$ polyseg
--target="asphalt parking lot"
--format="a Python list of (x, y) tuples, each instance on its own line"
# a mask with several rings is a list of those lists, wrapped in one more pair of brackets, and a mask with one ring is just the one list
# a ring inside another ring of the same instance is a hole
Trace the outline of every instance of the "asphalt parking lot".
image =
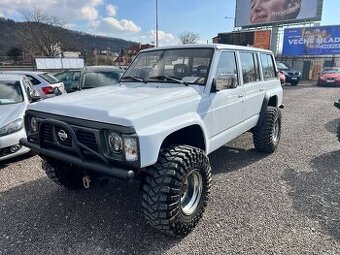
[(123, 182), (117, 181), (111, 185), (81, 192), (67, 191), (51, 182), (46, 178), (40, 167), (41, 162), (38, 156), (28, 156), (0, 163), (0, 254), (164, 254), (280, 254), (284, 255), (297, 254), (340, 254), (340, 144), (336, 137), (336, 123), (340, 121), (340, 111), (333, 106), (333, 102), (340, 97), (340, 88), (320, 88), (310, 84), (301, 84), (296, 87), (288, 86), (284, 87), (283, 133), (278, 151), (270, 156), (254, 151), (251, 134), (247, 133), (210, 155), (213, 171), (213, 186), (210, 202), (202, 221), (190, 235), (183, 239), (169, 237), (161, 234), (147, 225), (141, 214), (140, 193), (137, 185), (127, 185)]

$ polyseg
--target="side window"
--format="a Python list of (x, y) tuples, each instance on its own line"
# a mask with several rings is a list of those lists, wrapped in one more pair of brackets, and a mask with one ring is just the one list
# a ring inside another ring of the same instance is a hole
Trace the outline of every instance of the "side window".
[(272, 79), (276, 77), (274, 64), (272, 56), (269, 54), (260, 54), (260, 58), (261, 62), (263, 75), (265, 80)]
[(243, 83), (246, 84), (251, 82), (255, 82), (260, 80), (259, 66), (258, 63), (257, 56), (255, 53), (247, 52), (240, 52), (240, 57), (242, 69), (243, 77)]
[(73, 81), (78, 81), (80, 78), (80, 72), (75, 72), (73, 77)]
[(40, 84), (39, 80), (38, 80), (35, 78), (29, 75), (26, 75), (27, 77), (33, 85), (37, 85)]
[(215, 78), (216, 82), (216, 89), (218, 90), (222, 90), (230, 88), (234, 88), (238, 86), (239, 84), (238, 74), (236, 62), (235, 53), (233, 52), (222, 52), (220, 56), (220, 57)]

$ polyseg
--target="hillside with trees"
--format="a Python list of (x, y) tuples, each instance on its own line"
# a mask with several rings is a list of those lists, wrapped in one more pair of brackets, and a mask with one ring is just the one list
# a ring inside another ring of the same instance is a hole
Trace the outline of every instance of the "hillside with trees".
[[(101, 51), (121, 52), (123, 50), (137, 43), (129, 41), (121, 39), (92, 35), (71, 30), (58, 26), (53, 25), (46, 22), (37, 22), (33, 21), (21, 22), (16, 22), (9, 19), (0, 18), (0, 29), (1, 33), (0, 40), (0, 56), (5, 56), (9, 54), (14, 54), (14, 52), (25, 52), (23, 53), (39, 56), (54, 56), (53, 46), (55, 48), (57, 42), (63, 51), (78, 51), (82, 53), (82, 55), (86, 55), (94, 50)], [(38, 44), (32, 48), (32, 43)], [(48, 43), (49, 47), (46, 46)]]

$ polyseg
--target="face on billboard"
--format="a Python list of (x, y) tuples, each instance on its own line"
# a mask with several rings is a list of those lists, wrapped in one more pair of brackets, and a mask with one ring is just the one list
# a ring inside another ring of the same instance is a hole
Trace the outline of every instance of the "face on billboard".
[(301, 0), (250, 0), (250, 21), (252, 24), (261, 23), (269, 23), (284, 20), (296, 18), (301, 8)]
[(237, 0), (236, 17), (235, 22), (235, 26), (254, 26), (262, 24), (283, 23), (294, 21), (310, 19), (315, 19), (317, 15), (317, 6), (318, 0)]

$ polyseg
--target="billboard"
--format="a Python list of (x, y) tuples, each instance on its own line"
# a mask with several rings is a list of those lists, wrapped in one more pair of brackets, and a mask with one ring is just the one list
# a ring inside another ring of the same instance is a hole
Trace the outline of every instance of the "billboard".
[(256, 48), (270, 49), (271, 31), (269, 30), (263, 30), (259, 31), (253, 31), (239, 32), (223, 33), (219, 33), (217, 37), (213, 41), (217, 43), (228, 44), (258, 47)]
[(270, 0), (272, 1), (264, 0), (236, 0), (235, 27), (254, 27), (268, 25), (272, 25), (276, 23), (282, 24), (289, 23), (296, 23), (314, 20), (315, 21), (320, 21), (322, 12), (323, 0)]
[(283, 54), (285, 56), (310, 55), (333, 55), (340, 54), (340, 26), (320, 26), (318, 27), (309, 27), (301, 28), (285, 29), (284, 33)]

